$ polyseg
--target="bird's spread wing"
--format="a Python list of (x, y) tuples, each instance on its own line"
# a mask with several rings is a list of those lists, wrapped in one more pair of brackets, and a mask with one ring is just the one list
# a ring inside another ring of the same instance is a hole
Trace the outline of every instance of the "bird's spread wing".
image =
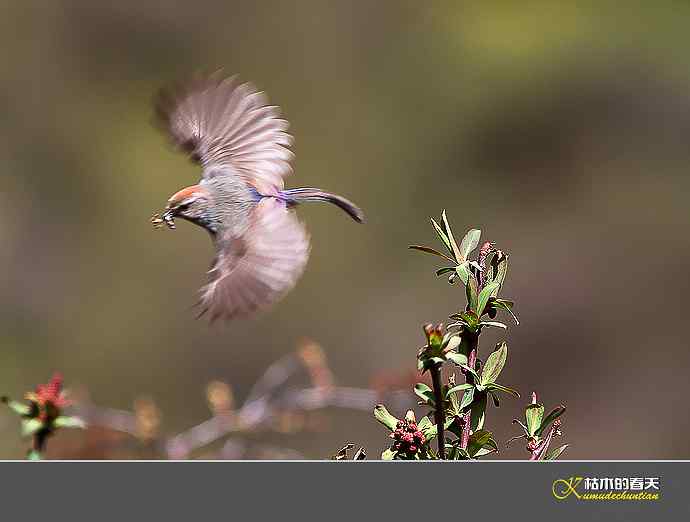
[(209, 77), (198, 77), (186, 84), (160, 92), (156, 100), (156, 111), (159, 121), (169, 134), (175, 144), (203, 166), (205, 178), (220, 173), (240, 176), (262, 193), (271, 194), (283, 188), (283, 178), (292, 172), (291, 162), (294, 154), (289, 150), (293, 137), (287, 133), (288, 122), (280, 117), (280, 109), (276, 106), (269, 106), (266, 95), (248, 83), (240, 83), (236, 75), (225, 79), (217, 74)]
[(210, 282), (203, 288), (200, 304), (202, 308), (201, 314), (208, 314), (212, 321), (220, 318), (227, 319), (248, 315), (275, 302), (294, 286), (304, 269), (309, 255), (309, 238), (307, 232), (294, 213), (286, 208), (284, 202), (271, 198), (264, 198), (253, 212), (249, 229), (240, 236), (219, 238), (216, 260), (210, 272)]

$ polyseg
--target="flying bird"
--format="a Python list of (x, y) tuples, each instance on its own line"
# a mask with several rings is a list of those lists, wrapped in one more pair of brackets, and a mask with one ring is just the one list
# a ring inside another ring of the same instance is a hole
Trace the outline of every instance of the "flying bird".
[(188, 82), (159, 92), (155, 101), (157, 121), (176, 146), (201, 166), (201, 179), (197, 184), (179, 190), (170, 197), (163, 213), (152, 218), (153, 225), (175, 228), (175, 218), (182, 218), (207, 230), (215, 246), (215, 257), (209, 271), (209, 282), (201, 289), (200, 316), (207, 314), (212, 321), (251, 315), (277, 301), (291, 289), (303, 272), (309, 256), (309, 234), (292, 209), (303, 202), (326, 202), (336, 205), (360, 224), (365, 220), (362, 210), (344, 197), (315, 188), (284, 189), (284, 178), (292, 172), (292, 137), (288, 132), (288, 122), (280, 117), (280, 107), (269, 105), (266, 95), (251, 84), (240, 82), (237, 76), (226, 78), (216, 74), (207, 77), (197, 76)]

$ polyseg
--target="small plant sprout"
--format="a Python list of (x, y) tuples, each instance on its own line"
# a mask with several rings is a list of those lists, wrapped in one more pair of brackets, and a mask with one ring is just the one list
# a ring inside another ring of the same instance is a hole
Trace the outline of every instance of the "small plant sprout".
[(331, 457), (331, 460), (365, 460), (366, 458), (366, 452), (364, 448), (360, 447), (354, 454), (351, 459), (349, 459), (349, 452), (355, 448), (355, 445), (352, 443), (348, 443), (340, 449), (336, 454)]
[(48, 437), (52, 435), (58, 430), (64, 428), (85, 428), (84, 422), (78, 417), (63, 415), (63, 409), (71, 404), (66, 397), (63, 387), (63, 380), (61, 375), (56, 373), (47, 384), (38, 385), (34, 391), (25, 393), (26, 402), (15, 401), (7, 397), (1, 399), (11, 410), (21, 418), (21, 435), (32, 439), (32, 446), (27, 455), (28, 460), (41, 460)]
[(524, 434), (511, 438), (508, 443), (523, 438), (527, 440), (526, 450), (531, 453), (530, 460), (554, 460), (560, 456), (569, 445), (566, 444), (548, 451), (554, 437), (562, 435), (560, 430), (561, 422), (560, 417), (564, 414), (566, 409), (564, 405), (560, 405), (553, 409), (545, 416), (545, 410), (544, 405), (538, 402), (537, 392), (532, 392), (532, 402), (525, 408), (525, 424), (517, 419), (512, 420), (522, 428)]

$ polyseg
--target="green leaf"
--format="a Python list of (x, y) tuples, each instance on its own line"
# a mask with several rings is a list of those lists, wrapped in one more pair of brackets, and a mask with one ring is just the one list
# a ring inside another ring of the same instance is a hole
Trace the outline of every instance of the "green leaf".
[(418, 429), (421, 431), (429, 427), (434, 426), (435, 426), (427, 416), (424, 416), (419, 420), (418, 425)]
[(422, 398), (428, 393), (433, 393), (432, 389), (426, 384), (424, 383), (416, 383), (414, 387), (414, 390), (416, 394)]
[(21, 422), (21, 436), (26, 437), (32, 436), (42, 429), (43, 429), (44, 425), (42, 421), (37, 418), (31, 419), (26, 419)]
[(561, 446), (550, 451), (544, 458), (544, 460), (556, 460), (565, 450), (565, 449), (570, 445), (566, 444)]
[(471, 458), (466, 450), (460, 447), (457, 447), (457, 455), (456, 460), (468, 460)]
[(448, 324), (447, 328), (464, 328), (471, 329), (469, 325), (464, 321), (460, 320), (462, 321), (459, 321)]
[(544, 408), (542, 404), (531, 404), (526, 407), (525, 413), (527, 430), (528, 435), (531, 437), (535, 436), (538, 429), (541, 426), (544, 414)]
[(491, 388), (488, 388), (489, 394), (491, 397), (495, 407), (500, 407), (500, 402), (498, 397)]
[(6, 397), (2, 397), (2, 401), (15, 413), (22, 416), (26, 416), (30, 414), (31, 410), (30, 406), (24, 403), (18, 401), (12, 400)]
[(458, 320), (462, 323), (464, 323), (463, 326), (468, 328), (474, 331), (478, 325), (479, 320), (476, 314), (473, 310), (470, 310), (459, 313), (450, 315), (450, 318)]
[(80, 418), (73, 416), (60, 416), (55, 419), (54, 424), (55, 428), (80, 428), (82, 429), (86, 427), (86, 423)]
[(447, 432), (455, 434), (460, 438), (462, 434), (462, 431), (460, 427), (460, 423), (458, 421), (458, 417), (462, 417), (459, 408), (457, 408), (448, 411), (444, 426)]
[(461, 260), (461, 252), (455, 240), (453, 235), (452, 230), (448, 222), (445, 209), (442, 212), (442, 221), (446, 231), (452, 251), (454, 255), (457, 260)]
[(457, 366), (459, 366), (464, 370), (468, 372), (474, 377), (475, 381), (475, 382), (479, 383), (480, 382), (480, 378), (476, 371), (468, 366), (464, 364), (460, 364)]
[(491, 282), (484, 287), (479, 294), (478, 301), (476, 309), (477, 316), (481, 317), (485, 309), (490, 297), (492, 297), (493, 292), (498, 290), (499, 286), (497, 282)]
[(482, 374), (480, 382), (483, 386), (496, 381), (504, 366), (507, 358), (507, 346), (505, 342), (501, 342), (496, 350), (490, 354), (482, 370)]
[(360, 447), (354, 454), (352, 459), (353, 461), (366, 460), (366, 451), (364, 447)]
[(466, 234), (461, 242), (459, 249), (462, 256), (458, 261), (466, 260), (471, 252), (478, 246), (481, 236), (481, 230), (475, 229), (471, 229)]
[(489, 454), (498, 452), (498, 449), (488, 448), (483, 448), (479, 450), (478, 450), (474, 457), (477, 458), (484, 456)]
[(492, 299), (491, 306), (497, 309), (501, 309), (506, 311), (510, 314), (517, 325), (519, 325), (519, 321), (518, 319), (512, 310), (514, 304), (512, 301), (501, 299)]
[(449, 352), (446, 354), (446, 358), (454, 363), (458, 365), (464, 365), (466, 366), (468, 362), (468, 359), (466, 355), (456, 352)]
[(392, 431), (396, 429), (399, 420), (388, 412), (384, 405), (380, 404), (375, 406), (374, 411), (374, 415), (377, 420)]
[(446, 400), (449, 400), (450, 404), (446, 411), (446, 421), (452, 423), (455, 416), (460, 414), (460, 410), (459, 406), (460, 402), (460, 398), (458, 393), (453, 393), (446, 395)]
[(470, 455), (466, 450), (461, 448), (458, 441), (454, 441), (453, 443), (449, 443), (445, 444), (447, 457), (447, 460), (467, 460), (471, 459)]
[(542, 422), (540, 427), (536, 430), (535, 434), (538, 436), (541, 436), (543, 432), (547, 429), (550, 424), (564, 413), (567, 408), (563, 405), (559, 405), (546, 415)]
[(473, 387), (466, 390), (463, 395), (459, 408), (461, 411), (471, 404), (473, 402), (475, 389)]
[(475, 275), (483, 271), (483, 269), (481, 265), (476, 261), (468, 261), (471, 268), (472, 268)]
[(497, 383), (491, 383), (486, 386), (488, 390), (498, 391), (512, 395), (517, 398), (521, 398), (519, 392), (507, 386), (502, 385)]
[(443, 340), (442, 345), (443, 351), (447, 353), (455, 350), (461, 343), (461, 337), (455, 333), (447, 333)]
[(473, 334), (471, 329), (467, 327), (468, 335), (463, 334), (461, 338), (461, 343), (458, 348), (457, 352), (469, 358), (469, 356), (472, 350), (474, 345), (472, 340)]
[(42, 457), (40, 452), (34, 449), (31, 449), (27, 454), (26, 459), (32, 461), (38, 461), (42, 460)]
[(467, 300), (470, 310), (476, 311), (478, 306), (478, 286), (477, 279), (473, 276), (468, 278), (466, 286), (466, 296)]
[(414, 392), (424, 403), (429, 405), (433, 407), (435, 403), (433, 390), (427, 385), (423, 383), (417, 383), (414, 387)]
[[(448, 251), (452, 254), (453, 250), (449, 239), (447, 235), (435, 220), (431, 217), (431, 221), (435, 229), (437, 234), (446, 247)], [(459, 259), (455, 262), (460, 261)]]
[(494, 282), (498, 283), (499, 287), (493, 297), (497, 295), (504, 282), (507, 273), (508, 261), (508, 255), (498, 250), (492, 257), (491, 262), (490, 280)]
[(427, 440), (427, 441), (431, 440), (436, 437), (437, 433), (437, 427), (426, 415), (417, 423), (418, 430), (422, 432)]
[[(451, 262), (455, 263), (456, 261), (447, 255), (437, 250), (430, 247), (423, 246), (417, 245), (411, 245), (407, 248), (411, 249), (416, 250), (435, 255)], [(454, 270), (454, 267), (449, 270)], [(438, 272), (437, 275), (441, 275)]]
[(461, 384), (454, 386), (447, 390), (446, 395), (446, 396), (450, 396), (450, 395), (459, 391), (466, 390), (470, 389), (474, 387), (472, 384), (468, 383), (463, 383), (465, 384)]
[(455, 274), (455, 267), (443, 267), (445, 268), (441, 268), (436, 271), (436, 275), (439, 276), (443, 275), (447, 273), (451, 273)]
[(483, 321), (479, 323), (479, 326), (497, 327), (498, 328), (507, 329), (507, 325), (503, 323), (496, 321)]
[(492, 433), (484, 429), (480, 429), (471, 434), (469, 438), (467, 449), (469, 455), (474, 457), (478, 451), (488, 444), (492, 437)]
[(488, 447), (498, 451), (498, 444), (494, 438), (493, 439), (493, 435), (489, 440), (484, 446), (484, 447)]
[(463, 284), (467, 285), (470, 278), (474, 278), (469, 268), (469, 262), (465, 261), (456, 266), (455, 269), (456, 273), (463, 283)]
[(331, 460), (336, 460), (338, 461), (343, 460), (347, 460), (348, 456), (348, 452), (354, 448), (354, 444), (350, 443), (347, 443), (334, 455), (331, 458)]
[(392, 460), (396, 457), (397, 453), (396, 451), (389, 449), (387, 449), (382, 452), (381, 459), (385, 461)]

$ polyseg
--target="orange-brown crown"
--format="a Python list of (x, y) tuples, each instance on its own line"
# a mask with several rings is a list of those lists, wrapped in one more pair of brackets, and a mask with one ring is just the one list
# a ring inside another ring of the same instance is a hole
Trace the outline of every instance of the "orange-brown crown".
[(173, 208), (183, 201), (190, 197), (196, 193), (203, 193), (203, 188), (198, 185), (194, 185), (192, 186), (186, 187), (180, 190), (171, 196), (168, 201), (168, 208)]

